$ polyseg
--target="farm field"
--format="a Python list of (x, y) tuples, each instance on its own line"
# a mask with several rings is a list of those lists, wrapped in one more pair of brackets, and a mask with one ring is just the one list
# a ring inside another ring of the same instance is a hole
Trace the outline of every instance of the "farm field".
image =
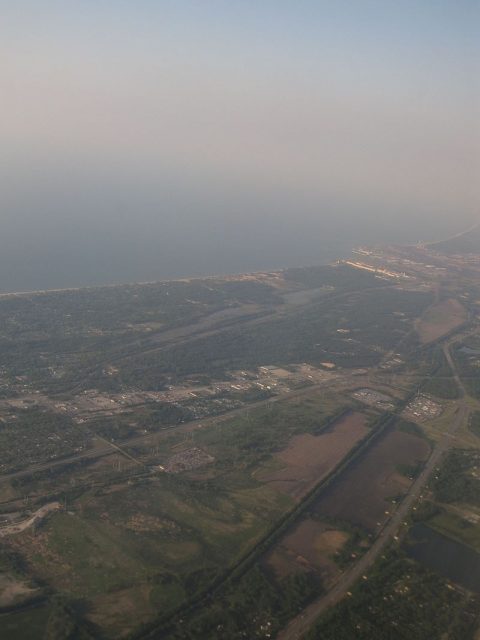
[(331, 585), (340, 572), (340, 567), (335, 561), (335, 555), (341, 551), (350, 538), (350, 534), (333, 526), (306, 517), (286, 535), (282, 539), (266, 557), (265, 562), (274, 572), (278, 580), (299, 571), (314, 572), (318, 574), (325, 588)]
[(306, 434), (294, 436), (287, 447), (274, 455), (274, 461), (283, 466), (279, 470), (256, 476), (277, 490), (285, 493), (295, 499), (299, 499), (303, 496), (335, 467), (354, 445), (368, 433), (367, 416), (358, 412), (349, 412), (337, 420), (319, 435)]
[(464, 323), (467, 318), (467, 313), (465, 307), (457, 300), (453, 298), (449, 298), (435, 304), (428, 308), (424, 314), (416, 323), (416, 329), (422, 344), (426, 344), (432, 342), (449, 333)]
[(391, 427), (370, 447), (366, 453), (353, 463), (351, 467), (330, 487), (319, 498), (313, 508), (316, 518), (332, 518), (358, 525), (373, 533), (387, 518), (392, 500), (398, 500), (408, 490), (411, 480), (399, 471), (399, 465), (414, 466), (427, 458), (430, 448), (426, 440), (418, 436)]

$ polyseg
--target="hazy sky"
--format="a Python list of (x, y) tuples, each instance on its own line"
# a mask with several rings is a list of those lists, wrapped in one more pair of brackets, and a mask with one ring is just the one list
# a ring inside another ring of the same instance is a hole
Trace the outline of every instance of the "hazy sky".
[(480, 1), (279, 0), (133, 0), (0, 0), (0, 192), (0, 289), (139, 279), (273, 266), (315, 261), (315, 246), (347, 232), (345, 242), (366, 229), (375, 236), (428, 237), (432, 237), (468, 223), (479, 214), (479, 117)]

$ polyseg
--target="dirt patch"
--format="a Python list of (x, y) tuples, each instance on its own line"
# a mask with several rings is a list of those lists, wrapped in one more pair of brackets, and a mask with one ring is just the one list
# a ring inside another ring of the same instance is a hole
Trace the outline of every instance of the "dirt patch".
[(38, 592), (38, 589), (30, 587), (24, 582), (15, 578), (15, 577), (3, 574), (0, 574), (0, 608), (16, 605), (29, 600), (32, 596)]
[(279, 578), (302, 570), (307, 571), (314, 571), (319, 574), (324, 584), (330, 584), (338, 574), (339, 570), (333, 559), (334, 554), (341, 550), (348, 539), (348, 533), (331, 528), (324, 524), (307, 518), (294, 528), (289, 534), (285, 535), (276, 547), (267, 557), (267, 562)]
[(369, 448), (367, 452), (351, 465), (325, 493), (315, 503), (314, 510), (319, 516), (340, 519), (366, 528), (371, 531), (378, 529), (378, 524), (386, 520), (392, 507), (389, 500), (406, 493), (411, 482), (408, 478), (400, 474), (397, 469), (399, 465), (412, 465), (427, 458), (430, 448), (426, 440), (414, 435), (392, 429), (384, 434)]
[(368, 431), (366, 415), (356, 412), (350, 412), (331, 425), (329, 429), (317, 436), (306, 434), (295, 436), (285, 449), (275, 455), (276, 462), (282, 465), (281, 469), (270, 472), (262, 477), (258, 473), (257, 478), (269, 483), (276, 489), (296, 499), (300, 499), (334, 468), (359, 440), (365, 436)]
[(49, 514), (62, 508), (62, 505), (58, 502), (52, 502), (41, 507), (26, 519), (20, 522), (16, 522), (10, 525), (6, 525), (0, 528), (0, 538), (22, 532), (29, 528), (40, 524)]
[(437, 303), (428, 308), (422, 317), (416, 322), (416, 329), (422, 344), (431, 342), (445, 335), (466, 321), (467, 315), (465, 308), (458, 300), (452, 298)]
[(348, 538), (348, 534), (346, 532), (337, 530), (327, 530), (320, 535), (315, 541), (315, 548), (317, 552), (331, 556), (333, 555), (342, 549)]
[(121, 590), (100, 596), (95, 599), (88, 615), (89, 620), (106, 631), (107, 637), (118, 639), (126, 636), (138, 627), (139, 623), (146, 622), (152, 619), (155, 613), (150, 603), (151, 586), (145, 585), (139, 587)]
[[(140, 513), (131, 516), (126, 522), (124, 527), (137, 533), (165, 531), (172, 533), (179, 530), (179, 527), (172, 521)], [(122, 526), (121, 522), (116, 525), (118, 526)]]

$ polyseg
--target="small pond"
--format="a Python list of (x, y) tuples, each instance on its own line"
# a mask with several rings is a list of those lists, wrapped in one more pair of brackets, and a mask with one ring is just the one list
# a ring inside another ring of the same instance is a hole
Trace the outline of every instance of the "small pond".
[(414, 526), (410, 532), (411, 542), (406, 548), (410, 556), (432, 570), (459, 585), (471, 591), (480, 593), (480, 554), (474, 550), (441, 534), (424, 524), (420, 523)]

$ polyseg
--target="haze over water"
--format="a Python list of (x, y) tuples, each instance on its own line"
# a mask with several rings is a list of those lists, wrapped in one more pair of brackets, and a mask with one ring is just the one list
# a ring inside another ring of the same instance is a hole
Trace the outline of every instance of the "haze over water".
[[(355, 245), (388, 242), (414, 242), (420, 239), (438, 238), (426, 225), (413, 225), (408, 230), (394, 225), (378, 227), (376, 221), (365, 215), (350, 219), (301, 222), (297, 226), (289, 221), (278, 222), (265, 216), (240, 224), (224, 225), (218, 218), (199, 225), (179, 218), (164, 225), (155, 226), (147, 219), (143, 225), (131, 225), (124, 220), (110, 226), (99, 221), (94, 228), (53, 228), (30, 235), (4, 247), (0, 257), (1, 291), (19, 291), (160, 280), (191, 276), (220, 275), (325, 263), (347, 255)], [(17, 253), (22, 250), (22, 259)]]
[(224, 274), (326, 262), (347, 253), (354, 244), (438, 239), (469, 226), (479, 215), (479, 22), (480, 4), (469, 0), (430, 2), (361, 2), (211, 0), (70, 2), (23, 0), (0, 4), (1, 159), (0, 164), (0, 292), (164, 279), (193, 275)]

